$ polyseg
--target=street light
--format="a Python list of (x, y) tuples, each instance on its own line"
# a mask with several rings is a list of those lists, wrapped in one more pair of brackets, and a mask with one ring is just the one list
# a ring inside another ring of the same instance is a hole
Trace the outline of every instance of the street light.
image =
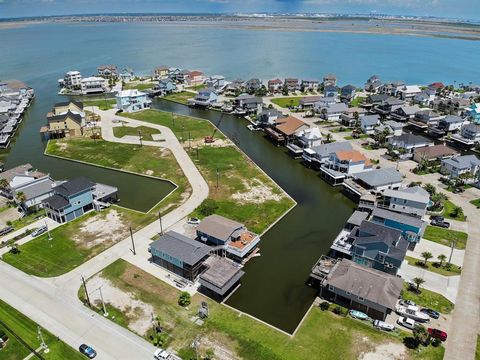
[(108, 317), (109, 315), (106, 309), (105, 303), (103, 297), (102, 290), (102, 286), (100, 286), (98, 290), (99, 290), (102, 303), (103, 310), (104, 314), (104, 317)]
[(163, 235), (163, 230), (162, 219), (162, 215), (160, 210), (158, 214), (159, 219), (160, 229), (160, 235)]

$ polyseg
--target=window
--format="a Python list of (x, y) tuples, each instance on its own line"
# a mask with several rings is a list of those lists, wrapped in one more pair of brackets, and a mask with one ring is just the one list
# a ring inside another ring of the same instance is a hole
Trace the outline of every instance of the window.
[(348, 291), (346, 291), (346, 295), (350, 295), (352, 294)]
[(358, 296), (358, 300), (361, 302), (365, 301), (364, 300), (364, 298), (360, 296)]
[(334, 287), (331, 285), (328, 286), (329, 291), (334, 291)]

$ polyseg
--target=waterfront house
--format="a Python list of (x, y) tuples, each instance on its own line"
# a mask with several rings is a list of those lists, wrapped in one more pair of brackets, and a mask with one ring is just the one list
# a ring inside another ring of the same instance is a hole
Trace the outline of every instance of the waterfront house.
[(377, 75), (372, 75), (367, 81), (364, 86), (364, 90), (370, 92), (375, 92), (383, 85), (380, 79)]
[(405, 104), (405, 101), (394, 97), (388, 97), (387, 99), (376, 105), (372, 105), (372, 110), (377, 113), (384, 116), (390, 115)]
[(404, 133), (403, 135), (397, 136), (392, 137), (387, 140), (389, 145), (394, 149), (401, 152), (401, 158), (412, 158), (415, 149), (434, 145), (434, 142), (428, 138), (410, 133)]
[(458, 155), (457, 151), (443, 144), (439, 144), (431, 146), (419, 148), (414, 150), (413, 160), (419, 163), (423, 161), (433, 162), (453, 157)]
[(206, 79), (205, 84), (207, 88), (211, 88), (215, 90), (220, 90), (224, 88), (226, 84), (225, 79), (225, 77), (221, 75), (213, 75)]
[(268, 109), (263, 109), (260, 113), (257, 118), (258, 123), (262, 126), (269, 126), (275, 125), (276, 122), (278, 118), (283, 117), (283, 113), (275, 108), (266, 108)]
[(352, 85), (347, 85), (341, 88), (340, 97), (342, 101), (350, 102), (350, 101), (354, 99), (356, 92), (356, 87)]
[(294, 138), (296, 133), (306, 129), (310, 126), (298, 118), (291, 116), (278, 118), (274, 127), (268, 128), (264, 132), (273, 140), (278, 143), (288, 144)]
[(261, 81), (257, 78), (253, 78), (248, 80), (247, 80), (244, 85), (244, 87), (247, 93), (252, 94), (254, 94), (261, 89), (262, 85)]
[(154, 88), (154, 90), (158, 90), (162, 96), (173, 93), (177, 90), (177, 87), (175, 83), (171, 80), (167, 78), (163, 78), (165, 79), (160, 79), (158, 83)]
[(380, 119), (379, 115), (362, 115), (364, 116), (360, 116), (359, 121), (360, 119), (360, 126), (362, 130), (362, 132), (366, 134), (371, 135), (375, 133), (375, 129), (380, 123)]
[(397, 121), (401, 121), (405, 122), (414, 119), (416, 113), (420, 111), (422, 111), (422, 109), (416, 105), (411, 106), (409, 105), (404, 105), (406, 106), (401, 106), (392, 111), (391, 110), (390, 116), (393, 120)]
[(475, 103), (467, 109), (467, 113), (469, 117), (472, 122), (478, 125), (480, 125), (480, 103)]
[(198, 241), (196, 241), (174, 231), (168, 231), (157, 240), (151, 243), (149, 247), (149, 251), (152, 256), (152, 262), (181, 277), (190, 281), (194, 282), (198, 277), (206, 268), (204, 264), (213, 249), (209, 246)]
[(341, 115), (341, 120), (342, 124), (348, 127), (353, 128), (351, 127), (356, 127), (358, 123), (360, 117), (366, 114), (366, 109), (358, 107), (348, 107)]
[(341, 116), (348, 108), (347, 104), (341, 103), (334, 103), (321, 108), (319, 112), (321, 118), (327, 121), (339, 121)]
[(81, 91), (83, 95), (85, 95), (103, 93), (106, 91), (107, 87), (106, 79), (101, 77), (88, 77), (81, 80)]
[(471, 146), (475, 145), (476, 143), (480, 142), (480, 125), (472, 124), (473, 123), (469, 123), (461, 127), (461, 129), (460, 134), (456, 134), (452, 135), (451, 139), (464, 145)]
[(307, 80), (303, 80), (302, 79), (300, 88), (304, 90), (302, 91), (313, 91), (317, 90), (319, 85), (319, 81), (318, 80), (308, 79)]
[(330, 85), (328, 85), (324, 87), (324, 97), (331, 97), (336, 99), (338, 96), (338, 89), (336, 86)]
[(321, 145), (323, 140), (323, 136), (318, 127), (312, 127), (299, 131), (296, 135), (296, 139), (299, 144), (302, 148), (302, 149), (309, 148), (319, 145)]
[(216, 247), (221, 247), (221, 249), (226, 251), (227, 255), (236, 261), (240, 262), (254, 251), (260, 241), (260, 237), (256, 234), (248, 230), (245, 225), (230, 219), (214, 214), (203, 219), (197, 227), (196, 232), (198, 240)]
[(135, 78), (133, 70), (130, 68), (125, 68), (119, 73), (119, 77), (122, 81), (127, 82), (131, 81)]
[(417, 128), (422, 130), (430, 128), (434, 128), (438, 126), (439, 122), (444, 116), (439, 115), (438, 113), (430, 109), (425, 110), (421, 110), (416, 112), (413, 118), (408, 121), (409, 124)]
[(243, 80), (239, 79), (235, 79), (235, 80), (228, 84), (225, 89), (225, 95), (230, 96), (236, 96), (244, 90), (244, 84)]
[(185, 78), (186, 83), (190, 86), (195, 86), (203, 84), (204, 80), (205, 82), (205, 76), (204, 78), (203, 72), (195, 70), (194, 71), (190, 71)]
[(284, 82), (284, 86), (287, 88), (288, 92), (294, 92), (298, 90), (300, 90), (299, 79), (297, 78), (285, 78)]
[(189, 104), (194, 106), (207, 107), (217, 102), (218, 98), (218, 94), (216, 92), (213, 88), (209, 88), (207, 89), (203, 89), (198, 92), (198, 94), (196, 94), (194, 98), (188, 100)]
[(421, 218), (426, 214), (427, 209), (430, 204), (430, 195), (426, 190), (419, 186), (415, 186), (411, 187), (394, 189), (385, 189), (381, 194), (381, 199), (378, 201), (377, 206), (389, 209), (389, 210), (406, 214), (410, 216), (415, 216)]
[(200, 286), (199, 291), (215, 299), (222, 300), (227, 297), (239, 282), (241, 278), (245, 273), (242, 269), (241, 265), (227, 258), (215, 255), (210, 255), (203, 263), (206, 269), (203, 273), (200, 274), (199, 279)]
[(166, 66), (159, 66), (154, 69), (154, 78), (158, 79), (165, 78), (169, 77), (170, 73), (169, 68)]
[(303, 109), (306, 109), (314, 107), (316, 103), (317, 103), (323, 99), (323, 97), (321, 96), (308, 96), (304, 97), (301, 97), (299, 101), (299, 107)]
[(386, 83), (379, 87), (378, 92), (378, 93), (383, 94), (385, 94), (391, 96), (396, 96), (397, 94), (398, 89), (404, 86), (405, 86), (405, 82), (401, 81), (392, 81), (394, 82), (390, 82)]
[(25, 212), (28, 213), (36, 211), (43, 207), (43, 201), (50, 197), (54, 194), (53, 189), (57, 184), (51, 179), (49, 175), (44, 175), (42, 176), (17, 186), (15, 190), (17, 194), (22, 193), (24, 198), (20, 201), (20, 205)]
[(387, 189), (398, 189), (401, 187), (403, 180), (403, 175), (393, 168), (381, 168), (379, 169), (373, 169), (369, 171), (361, 172), (353, 175), (352, 179), (348, 179), (344, 181), (343, 185), (346, 192), (349, 196), (357, 200), (358, 200), (367, 195), (380, 193)]
[(123, 90), (118, 92), (116, 96), (117, 109), (127, 112), (133, 112), (140, 111), (146, 109), (150, 107), (151, 102), (148, 98), (147, 94), (137, 90), (138, 89), (131, 89), (129, 90)]
[(436, 95), (436, 89), (430, 88), (424, 90), (418, 94), (414, 95), (413, 102), (422, 106), (428, 106), (434, 102)]
[(277, 78), (277, 79), (268, 80), (267, 85), (268, 91), (271, 93), (278, 93), (282, 91), (283, 83), (280, 79)]
[(367, 268), (347, 259), (340, 259), (339, 261), (325, 260), (319, 260), (312, 270), (312, 277), (316, 278), (320, 281), (321, 297), (350, 309), (361, 311), (374, 319), (385, 320), (386, 316), (395, 310), (397, 302), (401, 294), (404, 281), (400, 278), (371, 268)]
[(337, 82), (337, 79), (335, 75), (331, 73), (327, 74), (323, 77), (323, 82), (324, 87), (329, 86), (336, 86)]
[(474, 155), (464, 155), (452, 158), (441, 160), (441, 172), (448, 175), (450, 179), (456, 178), (462, 176), (469, 176), (470, 178), (465, 180), (467, 182), (471, 182), (478, 177), (478, 175), (480, 168), (480, 160)]
[(117, 66), (115, 65), (102, 65), (97, 68), (97, 75), (106, 79), (115, 79), (118, 77), (118, 73)]
[(330, 154), (329, 157), (321, 167), (321, 177), (334, 186), (341, 184), (346, 178), (358, 173), (371, 170), (372, 168), (372, 164), (370, 160), (357, 150), (340, 150)]
[(83, 129), (85, 125), (85, 114), (83, 109), (83, 105), (81, 102), (72, 101), (68, 102), (64, 102), (55, 104), (53, 110), (47, 114), (47, 119), (48, 125), (40, 130), (49, 138), (77, 136), (81, 136), (83, 133)]
[[(190, 71), (186, 69), (181, 69), (183, 70), (176, 71), (174, 79), (178, 82), (182, 83), (183, 84), (187, 84), (188, 79), (190, 72)], [(170, 78), (172, 78), (171, 76)]]
[(67, 72), (66, 72), (63, 79), (59, 79), (58, 82), (60, 87), (71, 90), (80, 90), (81, 88), (81, 84), (82, 76), (80, 72), (78, 71), (69, 71)]
[(397, 90), (395, 95), (393, 96), (397, 96), (401, 99), (405, 100), (412, 99), (417, 95), (421, 93), (422, 91), (418, 85), (403, 85), (405, 86), (401, 86), (397, 87)]
[(402, 235), (407, 242), (409, 249), (414, 249), (416, 245), (421, 239), (426, 228), (426, 224), (420, 217), (405, 215), (407, 214), (391, 211), (383, 208), (377, 207), (373, 209), (371, 222), (382, 224), (384, 226), (401, 231)]
[(345, 150), (346, 151), (354, 149), (349, 141), (340, 141), (331, 143), (318, 145), (307, 148), (303, 150), (302, 158), (304, 162), (307, 166), (319, 169), (321, 165), (325, 163), (333, 152)]
[(448, 115), (443, 118), (439, 120), (438, 127), (438, 129), (446, 133), (447, 133), (455, 132), (461, 129), (463, 125), (468, 124), (467, 120), (461, 117), (453, 115)]
[(247, 114), (258, 113), (262, 111), (263, 101), (262, 97), (257, 97), (253, 95), (243, 94), (233, 99), (233, 103), (236, 113), (245, 113)]

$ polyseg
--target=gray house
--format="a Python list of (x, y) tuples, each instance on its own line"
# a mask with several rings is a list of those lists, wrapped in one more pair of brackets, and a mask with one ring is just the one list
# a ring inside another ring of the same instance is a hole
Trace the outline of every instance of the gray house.
[(402, 157), (405, 158), (412, 158), (415, 149), (434, 145), (434, 142), (428, 138), (410, 133), (405, 133), (399, 136), (395, 136), (388, 139), (388, 143), (396, 150), (399, 150), (403, 152)]
[(441, 160), (441, 172), (448, 174), (450, 178), (456, 178), (462, 175), (468, 174), (471, 178), (471, 182), (476, 176), (477, 178), (480, 168), (480, 160), (474, 155), (465, 155), (447, 159)]
[(304, 149), (302, 156), (303, 161), (307, 166), (319, 169), (324, 162), (329, 159), (330, 155), (338, 151), (346, 151), (354, 149), (349, 141), (341, 141), (341, 142), (337, 142), (319, 145)]

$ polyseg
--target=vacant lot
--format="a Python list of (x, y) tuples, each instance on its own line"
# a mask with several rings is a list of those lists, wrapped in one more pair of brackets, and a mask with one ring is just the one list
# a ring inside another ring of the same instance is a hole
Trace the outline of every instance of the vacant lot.
[(455, 248), (460, 249), (465, 249), (467, 240), (468, 238), (468, 234), (463, 232), (452, 230), (442, 228), (433, 226), (427, 226), (423, 237), (428, 240), (434, 241), (443, 245), (450, 246), (452, 241), (455, 241)]
[(164, 96), (163, 99), (183, 104), (187, 104), (188, 103), (188, 99), (193, 98), (195, 97), (195, 93), (187, 91), (183, 91), (178, 93), (174, 93)]
[(141, 126), (137, 127), (122, 126), (118, 127), (114, 127), (113, 130), (115, 137), (121, 138), (125, 136), (133, 136), (137, 137), (142, 136), (142, 140), (153, 141), (152, 135), (159, 134), (161, 133), (157, 130), (150, 127)]
[(271, 102), (283, 108), (294, 107), (299, 106), (299, 102), (302, 97), (284, 97), (282, 98), (275, 98), (271, 99)]
[(100, 99), (96, 100), (88, 100), (82, 101), (84, 107), (91, 106), (96, 106), (101, 110), (108, 110), (112, 108), (116, 105), (116, 100), (114, 99)]
[[(295, 337), (290, 337), (238, 312), (210, 300), (199, 294), (193, 296), (191, 305), (187, 309), (180, 307), (177, 303), (180, 292), (147, 273), (122, 260), (118, 260), (103, 271), (100, 275), (135, 301), (139, 301), (154, 309), (154, 316), (158, 316), (161, 325), (167, 335), (166, 347), (178, 351), (184, 359), (190, 359), (191, 353), (190, 345), (196, 337), (200, 342), (200, 354), (204, 355), (208, 350), (213, 350), (217, 359), (235, 359), (256, 360), (260, 359), (287, 360), (319, 359), (326, 360), (347, 359), (358, 359), (361, 354), (372, 352), (378, 347), (384, 350), (386, 344), (401, 344), (401, 334), (387, 334), (374, 329), (369, 323), (337, 316), (329, 311), (322, 311), (316, 307), (311, 310)], [(405, 350), (409, 359), (443, 359), (443, 348), (430, 347), (419, 353), (411, 353)], [(202, 301), (207, 301), (209, 308), (209, 317), (201, 327), (194, 323), (198, 307)], [(119, 324), (131, 327), (129, 316), (120, 316)], [(136, 306), (132, 301), (132, 307)]]

